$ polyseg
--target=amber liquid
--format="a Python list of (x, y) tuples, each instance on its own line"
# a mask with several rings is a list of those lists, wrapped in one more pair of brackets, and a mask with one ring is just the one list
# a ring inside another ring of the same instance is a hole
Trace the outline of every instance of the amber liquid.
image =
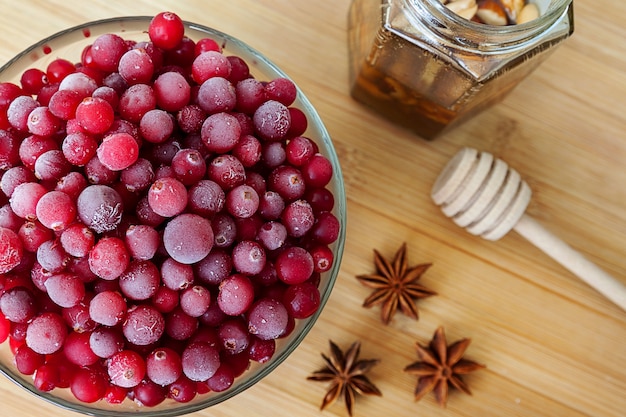
[[(413, 131), (425, 139), (433, 139), (453, 127), (500, 101), (546, 57), (552, 46), (569, 36), (570, 32), (555, 37), (519, 56), (512, 58), (504, 65), (483, 79), (479, 79), (462, 68), (456, 62), (437, 51), (430, 50), (408, 40), (389, 30), (381, 24), (380, 3), (376, 2), (356, 1), (351, 11), (350, 45), (351, 59), (351, 96), (391, 121)], [(476, 54), (456, 58), (477, 61), (487, 59)], [(377, 3), (379, 7), (371, 7)]]
[(357, 100), (367, 105), (381, 115), (394, 123), (413, 131), (426, 139), (432, 139), (440, 134), (457, 119), (458, 111), (440, 105), (388, 75), (380, 69), (367, 63), (365, 63), (352, 86), (351, 95)]

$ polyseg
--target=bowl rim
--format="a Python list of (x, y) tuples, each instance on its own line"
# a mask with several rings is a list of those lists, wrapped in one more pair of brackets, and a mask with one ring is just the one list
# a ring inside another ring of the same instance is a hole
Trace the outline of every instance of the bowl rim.
[[(0, 373), (14, 383), (37, 397), (63, 409), (97, 417), (111, 417), (137, 415), (148, 417), (172, 417), (195, 412), (216, 405), (241, 393), (254, 385), (268, 375), (287, 359), (309, 333), (321, 314), (330, 296), (339, 273), (344, 250), (346, 236), (347, 206), (343, 176), (335, 148), (328, 132), (317, 111), (295, 81), (299, 106), (305, 113), (320, 137), (316, 139), (324, 142), (324, 153), (331, 161), (333, 168), (333, 176), (332, 185), (335, 204), (333, 209), (340, 224), (339, 236), (333, 244), (334, 261), (331, 270), (324, 273), (328, 278), (328, 282), (320, 296), (320, 306), (313, 315), (300, 321), (304, 323), (297, 334), (285, 342), (283, 351), (277, 351), (268, 363), (256, 365), (259, 369), (256, 374), (224, 391), (211, 395), (203, 394), (206, 398), (188, 403), (174, 403), (172, 408), (146, 407), (141, 410), (116, 410), (114, 404), (110, 408), (100, 409), (93, 403), (72, 402), (53, 394), (54, 390), (47, 392), (36, 389), (32, 383), (24, 383), (25, 379), (14, 376), (15, 373), (0, 361)], [(84, 30), (109, 24), (140, 23), (148, 24), (154, 16), (137, 15), (106, 18), (86, 22), (64, 29), (44, 38), (28, 47), (13, 57), (0, 67), (0, 76), (21, 60), (62, 37)], [(217, 29), (190, 21), (183, 20), (186, 29), (204, 33), (212, 37), (217, 37), (224, 41), (222, 47), (226, 48), (228, 44), (234, 44), (237, 48), (254, 55), (264, 69), (286, 78), (291, 79), (287, 74), (263, 54), (243, 41)]]

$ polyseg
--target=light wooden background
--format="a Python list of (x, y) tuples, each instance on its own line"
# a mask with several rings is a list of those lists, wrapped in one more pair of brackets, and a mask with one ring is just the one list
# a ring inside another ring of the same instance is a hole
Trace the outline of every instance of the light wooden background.
[[(626, 282), (626, 25), (626, 2), (607, 0), (576, 0), (576, 34), (503, 103), (435, 142), (424, 141), (385, 122), (352, 100), (348, 94), (346, 16), (349, 0), (317, 1), (300, 0), (152, 1), (0, 0), (0, 63), (36, 41), (66, 27), (101, 18), (125, 15), (152, 15), (163, 10), (175, 10), (181, 17), (230, 33), (265, 53), (297, 82), (317, 108), (335, 142), (346, 181), (349, 219), (344, 259), (337, 284), (321, 318), (298, 350), (270, 376), (238, 397), (196, 416), (348, 416), (340, 402), (320, 414), (318, 408), (326, 386), (305, 380), (308, 374), (322, 365), (320, 352), (326, 352), (328, 338), (345, 347), (355, 340), (362, 340), (362, 357), (383, 359), (369, 375), (382, 391), (384, 397), (358, 397), (354, 415), (362, 417), (395, 416), (599, 416), (616, 417), (626, 415), (626, 313), (608, 302), (514, 233), (494, 244), (468, 235), (443, 216), (429, 199), (430, 188), (442, 166), (463, 145), (495, 153), (517, 169), (535, 191), (528, 213), (623, 282)], [(399, 315), (387, 328), (379, 322), (379, 309), (366, 310), (359, 306), (370, 291), (356, 282), (355, 275), (373, 271), (372, 248), (390, 257), (406, 240), (411, 263), (433, 262), (422, 283), (441, 294), (419, 302), (421, 318), (416, 322)], [(431, 395), (417, 404), (411, 399), (416, 380), (401, 369), (415, 360), (414, 342), (427, 342), (438, 325), (445, 326), (450, 341), (469, 336), (473, 341), (466, 356), (488, 366), (467, 379), (474, 396), (452, 393), (446, 410), (439, 409)], [(0, 383), (1, 415), (14, 417), (72, 415), (34, 398), (3, 379)]]

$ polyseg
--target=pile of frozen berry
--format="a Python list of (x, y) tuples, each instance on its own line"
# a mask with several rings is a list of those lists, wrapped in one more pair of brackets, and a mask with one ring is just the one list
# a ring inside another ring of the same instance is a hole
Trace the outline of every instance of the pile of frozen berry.
[(328, 186), (334, 172), (331, 163), (305, 133), (308, 121), (303, 111), (293, 106), (298, 91), (289, 79), (256, 80), (242, 57), (226, 55), (219, 44), (209, 38), (194, 41), (185, 36), (183, 22), (176, 14), (164, 12), (152, 18), (145, 41), (131, 41), (114, 34), (100, 35), (84, 50), (79, 63), (56, 57), (45, 69), (31, 68), (22, 73), (20, 83), (0, 82), (0, 342), (8, 341), (18, 371), (32, 376), (37, 389), (69, 388), (79, 401), (120, 403), (127, 398), (152, 407), (168, 398), (187, 403), (199, 393), (226, 391), (251, 362), (268, 362), (275, 352), (276, 340), (291, 334), (296, 320), (310, 317), (320, 308), (319, 276), (330, 269), (334, 259), (330, 245), (339, 237), (340, 222), (332, 212), (335, 200)]

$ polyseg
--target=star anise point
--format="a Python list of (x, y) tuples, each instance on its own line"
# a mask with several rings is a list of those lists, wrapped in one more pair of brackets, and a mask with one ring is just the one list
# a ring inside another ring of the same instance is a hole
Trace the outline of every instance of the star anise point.
[(415, 344), (419, 360), (405, 367), (405, 372), (417, 376), (418, 380), (414, 395), (415, 401), (419, 401), (430, 392), (434, 392), (436, 400), (441, 407), (445, 407), (450, 386), (470, 395), (471, 391), (461, 376), (485, 367), (485, 365), (462, 358), (471, 341), (469, 338), (462, 339), (448, 346), (443, 327), (439, 327), (428, 345)]
[(413, 267), (408, 267), (407, 246), (404, 242), (391, 261), (383, 257), (380, 252), (374, 249), (374, 262), (376, 269), (376, 273), (359, 275), (355, 277), (364, 285), (374, 290), (364, 301), (363, 306), (367, 308), (381, 304), (381, 319), (384, 324), (389, 324), (393, 318), (398, 308), (407, 316), (416, 320), (420, 317), (414, 300), (436, 295), (436, 292), (416, 283), (432, 264), (430, 263), (420, 264)]
[(352, 344), (345, 353), (333, 342), (329, 341), (331, 354), (328, 356), (322, 353), (321, 355), (325, 362), (326, 366), (310, 375), (307, 379), (313, 381), (330, 382), (330, 385), (321, 403), (320, 410), (323, 410), (342, 396), (349, 415), (352, 416), (354, 403), (356, 398), (356, 394), (382, 396), (381, 391), (369, 380), (365, 374), (374, 366), (380, 362), (378, 359), (359, 359), (360, 349), (361, 344), (357, 341)]

